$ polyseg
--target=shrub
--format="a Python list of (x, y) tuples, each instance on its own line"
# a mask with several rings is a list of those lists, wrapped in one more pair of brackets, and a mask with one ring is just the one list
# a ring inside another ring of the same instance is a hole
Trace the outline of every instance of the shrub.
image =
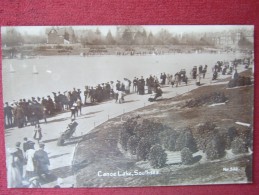
[(149, 140), (149, 141), (151, 144), (155, 144), (159, 142), (159, 136), (158, 136), (160, 132), (164, 130), (162, 123), (157, 122), (146, 119), (144, 119), (140, 125), (135, 128), (133, 133), (138, 137), (142, 138), (143, 137), (144, 137)]
[(124, 128), (127, 132), (128, 133), (131, 135), (133, 135), (133, 132), (137, 125), (137, 120), (135, 118), (131, 118), (129, 119), (125, 122), (123, 124), (123, 130)]
[(251, 79), (250, 77), (239, 76), (237, 79), (231, 79), (228, 84), (229, 89), (230, 88), (238, 86), (243, 86), (250, 85), (252, 84)]
[(248, 146), (247, 148), (246, 142), (241, 138), (239, 137), (237, 138), (233, 141), (232, 141), (231, 145), (232, 151), (234, 154), (245, 153), (248, 151)]
[(157, 145), (152, 146), (149, 153), (149, 157), (148, 158), (150, 163), (153, 168), (159, 168), (163, 167), (166, 163), (167, 157), (167, 155), (164, 150), (160, 145), (156, 144)]
[(244, 86), (245, 84), (245, 77), (238, 77), (236, 82), (236, 86)]
[(206, 94), (194, 99), (192, 99), (188, 101), (186, 101), (185, 105), (182, 107), (189, 107), (187, 108), (197, 107), (207, 104), (217, 103), (221, 103), (226, 101), (227, 99), (227, 98), (224, 93), (217, 92), (213, 92), (215, 93)]
[(191, 164), (193, 162), (193, 158), (192, 153), (189, 148), (186, 147), (181, 150), (181, 155), (182, 163), (186, 165), (189, 164)]
[(225, 145), (223, 139), (223, 137), (218, 134), (217, 134), (215, 135), (214, 135), (212, 140), (207, 144), (205, 154), (206, 152), (207, 158), (207, 159), (212, 160), (220, 158), (225, 154)]
[(139, 140), (139, 138), (134, 135), (132, 136), (128, 139), (127, 148), (127, 150), (133, 155), (137, 154), (136, 153), (137, 148)]
[(237, 131), (236, 127), (233, 126), (229, 128), (227, 132), (224, 136), (225, 141), (226, 145), (226, 149), (230, 149), (231, 147), (231, 143), (235, 138), (238, 134), (237, 135)]
[(159, 134), (159, 138), (160, 142), (159, 140), (160, 145), (164, 146), (162, 147), (164, 148), (171, 151), (175, 151), (175, 144), (177, 137), (178, 139), (179, 134), (178, 132), (170, 128), (166, 127), (166, 129), (165, 130), (160, 132)]
[(253, 133), (251, 128), (244, 128), (246, 127), (238, 129), (238, 136), (244, 140), (246, 144), (246, 146), (252, 148), (253, 138)]
[(228, 84), (227, 87), (230, 88), (236, 87), (237, 83), (236, 85), (237, 82), (235, 81), (237, 80), (231, 79)]
[(129, 119), (125, 122), (123, 124), (122, 129), (120, 133), (119, 140), (119, 142), (124, 150), (127, 150), (127, 146), (129, 138), (133, 135), (133, 131), (137, 124), (137, 120), (135, 118), (131, 118)]
[(251, 85), (252, 83), (251, 78), (249, 77), (245, 77), (244, 84), (247, 85)]
[(180, 151), (184, 148), (186, 147), (190, 149), (192, 152), (196, 152), (197, 150), (196, 144), (194, 140), (193, 136), (190, 129), (188, 128), (182, 131), (181, 132), (179, 136), (176, 141), (175, 145), (175, 149), (176, 151)]
[(146, 160), (151, 146), (156, 144), (159, 143), (159, 135), (166, 127), (163, 126), (162, 123), (145, 119), (141, 119), (138, 115), (138, 117), (131, 118), (127, 120), (123, 123), (123, 127), (120, 133), (119, 140), (120, 143), (123, 149), (127, 151), (128, 149), (131, 154), (137, 154), (137, 158), (140, 160)]
[(237, 135), (237, 131), (236, 127), (233, 126), (229, 128), (228, 131), (228, 136), (231, 142), (232, 142)]
[(149, 150), (150, 152), (151, 145), (149, 141), (147, 140), (149, 139), (143, 138), (142, 137), (138, 144), (136, 152), (137, 156), (137, 159), (140, 160), (146, 160), (148, 156)]
[(216, 125), (210, 122), (206, 122), (206, 123), (200, 125), (196, 128), (193, 131), (193, 136), (194, 138), (198, 149), (201, 150), (205, 151), (207, 145), (212, 139), (214, 135), (218, 133), (218, 132), (216, 128), (215, 129)]

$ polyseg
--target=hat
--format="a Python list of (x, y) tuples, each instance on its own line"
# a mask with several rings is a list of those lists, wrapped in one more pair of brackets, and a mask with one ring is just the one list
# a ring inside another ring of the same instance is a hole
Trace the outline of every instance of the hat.
[(16, 144), (16, 147), (20, 147), (21, 143), (22, 142), (16, 142), (15, 146)]
[(42, 148), (46, 145), (44, 143), (40, 143), (39, 146), (41, 148)]

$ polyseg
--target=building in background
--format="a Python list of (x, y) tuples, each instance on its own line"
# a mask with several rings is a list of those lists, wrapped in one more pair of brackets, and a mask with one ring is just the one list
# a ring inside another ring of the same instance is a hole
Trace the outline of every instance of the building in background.
[(75, 34), (73, 28), (71, 27), (61, 27), (63, 28), (55, 27), (57, 28), (53, 27), (51, 29), (47, 29), (46, 33), (47, 35), (47, 44), (72, 44), (76, 42)]

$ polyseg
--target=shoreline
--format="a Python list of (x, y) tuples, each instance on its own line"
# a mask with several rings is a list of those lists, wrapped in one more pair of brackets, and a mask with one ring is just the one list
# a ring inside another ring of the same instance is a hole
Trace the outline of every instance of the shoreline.
[[(72, 91), (73, 88), (80, 89), (83, 93), (86, 85), (95, 87), (99, 84), (113, 81), (115, 84), (117, 79), (121, 81), (125, 78), (132, 80), (136, 77), (144, 76), (145, 79), (151, 74), (154, 76), (159, 77), (161, 72), (165, 72), (173, 75), (181, 69), (187, 69), (187, 77), (190, 77), (189, 73), (193, 68), (193, 66), (201, 64), (203, 65), (208, 64), (208, 71), (210, 71), (218, 60), (227, 62), (246, 57), (244, 54), (220, 54), (214, 54), (208, 55), (214, 59), (212, 60), (205, 59), (203, 63), (198, 60), (207, 56), (205, 53), (195, 54), (186, 53), (181, 55), (175, 54), (169, 54), (164, 57), (160, 55), (156, 56), (102, 56), (103, 58), (103, 62), (99, 62), (92, 58), (98, 58), (99, 56), (82, 57), (78, 56), (64, 56), (60, 60), (58, 56), (48, 56), (44, 57), (38, 61), (38, 59), (18, 60), (20, 59), (7, 59), (3, 64), (3, 85), (4, 95), (3, 100), (6, 102), (13, 103), (13, 101), (19, 101), (19, 99), (31, 100), (31, 97), (40, 98), (44, 97), (46, 99), (49, 94), (54, 101), (52, 92), (58, 93), (59, 90), (62, 93)], [(101, 72), (98, 80), (93, 78), (91, 74), (87, 74), (87, 69), (94, 69), (99, 68), (106, 70), (109, 66), (117, 70), (118, 68), (118, 73), (114, 73), (108, 70), (108, 75)], [(71, 82), (68, 81), (69, 75), (64, 73), (63, 69), (58, 69), (56, 65), (52, 67), (47, 64), (58, 60), (65, 65), (63, 66), (71, 73), (72, 77), (78, 76), (81, 80), (75, 79)], [(17, 93), (14, 91), (21, 90), (14, 87), (11, 91), (8, 86), (8, 82), (12, 86), (20, 83), (32, 87), (30, 89), (24, 88), (21, 93)], [(139, 74), (133, 74), (135, 63), (138, 63), (141, 59), (145, 60), (143, 66), (139, 66), (140, 70)], [(124, 60), (129, 62), (132, 57), (132, 63), (127, 62), (124, 69), (128, 72), (123, 72), (118, 65), (114, 66), (113, 61), (119, 64)], [(69, 69), (70, 61), (73, 63), (78, 63), (78, 68), (82, 68), (81, 73), (72, 69)], [(180, 66), (178, 60), (189, 58), (195, 57), (196, 63), (184, 60)], [(42, 83), (41, 91), (39, 88), (42, 79), (46, 80), (49, 84), (49, 87)], [(9, 70), (11, 65), (15, 68), (15, 73), (10, 73)], [(172, 60), (172, 64), (168, 63), (164, 58), (169, 55), (169, 59)], [(33, 74), (34, 66), (37, 67), (38, 74)], [(161, 71), (159, 72), (156, 70), (157, 66), (161, 66)], [(146, 65), (152, 65), (150, 71), (145, 71), (149, 67)], [(28, 82), (24, 79), (30, 79), (33, 83)], [(80, 97), (84, 99), (82, 92)], [(32, 88), (34, 93), (29, 92)], [(174, 56), (178, 56), (176, 61)], [(109, 76), (114, 74), (114, 77)], [(62, 84), (61, 80), (64, 81)], [(131, 69), (131, 64), (133, 65)]]

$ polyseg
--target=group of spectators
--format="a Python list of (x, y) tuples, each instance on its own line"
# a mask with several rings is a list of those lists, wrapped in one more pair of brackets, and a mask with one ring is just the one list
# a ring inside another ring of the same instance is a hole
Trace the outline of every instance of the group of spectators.
[[(152, 75), (144, 79), (142, 75), (140, 78), (135, 77), (132, 81), (126, 78), (121, 81), (117, 80), (116, 82), (112, 81), (99, 84), (96, 86), (85, 86), (85, 89), (83, 93), (84, 102), (81, 97), (81, 90), (74, 88), (70, 91), (66, 91), (62, 93), (58, 92), (57, 93), (53, 92), (53, 99), (49, 94), (47, 98), (33, 97), (29, 100), (21, 99), (18, 101), (14, 101), (10, 103), (6, 102), (4, 107), (5, 121), (5, 127), (7, 128), (15, 126), (21, 128), (29, 124), (32, 125), (39, 124), (39, 121), (43, 119), (47, 124), (47, 117), (49, 117), (64, 111), (71, 111), (71, 117), (75, 117), (81, 114), (81, 109), (83, 105), (87, 105), (89, 103), (101, 102), (113, 99), (117, 102), (122, 103), (125, 95), (131, 92), (139, 94), (140, 95), (156, 93), (158, 86), (169, 85), (177, 87), (183, 82), (187, 85), (188, 79), (185, 68), (174, 74), (161, 73), (160, 76)], [(236, 68), (238, 63), (250, 64), (250, 58), (246, 58), (244, 59), (237, 59), (232, 62), (228, 62), (218, 61), (213, 67), (213, 80), (217, 79), (219, 72), (231, 75)], [(208, 66), (206, 65), (193, 66), (190, 74), (192, 79), (196, 80), (196, 84), (199, 85), (202, 78), (205, 78)], [(131, 90), (132, 85), (133, 87), (132, 92)]]
[(26, 136), (21, 147), (21, 142), (17, 142), (15, 145), (16, 148), (15, 151), (11, 152), (11, 164), (8, 164), (8, 183), (9, 187), (16, 187), (20, 188), (22, 187), (37, 188), (41, 187), (39, 180), (43, 180), (47, 181), (51, 176), (49, 169), (50, 162), (49, 160), (48, 153), (44, 149), (46, 144), (42, 143), (39, 143), (39, 148), (37, 151), (35, 148), (35, 144), (32, 140), (31, 142)]

